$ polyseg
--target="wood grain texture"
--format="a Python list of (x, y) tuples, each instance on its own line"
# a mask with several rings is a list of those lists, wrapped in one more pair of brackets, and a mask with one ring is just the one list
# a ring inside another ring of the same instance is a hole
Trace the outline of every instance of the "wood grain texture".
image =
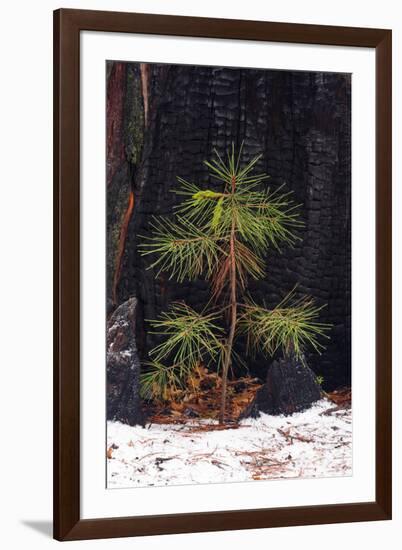
[[(387, 30), (196, 18), (141, 14), (71, 10), (59, 10), (54, 13), (54, 397), (54, 537), (59, 540), (71, 540), (173, 533), (179, 533), (390, 519), (391, 515), (391, 196), (391, 31)], [(80, 446), (79, 442), (80, 420), (80, 260), (79, 139), (80, 135), (79, 114), (79, 30), (223, 38), (366, 47), (376, 48), (376, 183), (377, 197), (376, 210), (377, 222), (376, 245), (376, 391), (376, 501), (335, 505), (200, 513), (85, 520), (80, 519)]]

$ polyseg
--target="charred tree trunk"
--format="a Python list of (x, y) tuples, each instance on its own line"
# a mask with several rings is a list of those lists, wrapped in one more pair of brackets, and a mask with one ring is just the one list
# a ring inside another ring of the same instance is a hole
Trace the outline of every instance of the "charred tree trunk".
[[(324, 375), (326, 389), (350, 383), (350, 75), (340, 74), (129, 63), (111, 63), (108, 91), (116, 89), (109, 83), (121, 73), (114, 66), (124, 66), (123, 132), (114, 134), (123, 138), (124, 159), (108, 188), (108, 214), (113, 229), (108, 231), (108, 294), (112, 309), (134, 294), (138, 298), (137, 343), (141, 357), (145, 357), (148, 350), (156, 345), (155, 336), (148, 333), (145, 319), (155, 318), (175, 299), (185, 299), (191, 306), (200, 309), (208, 300), (208, 286), (203, 282), (178, 284), (147, 269), (150, 260), (138, 254), (139, 235), (149, 234), (152, 215), (171, 214), (178, 198), (170, 191), (176, 186), (177, 175), (217, 190), (217, 181), (209, 181), (203, 161), (210, 158), (215, 147), (222, 156), (233, 143), (238, 147), (243, 140), (245, 160), (259, 153), (264, 154), (256, 169), (271, 175), (269, 183), (272, 189), (286, 182), (286, 189), (294, 192), (294, 201), (300, 203), (305, 226), (300, 232), (301, 241), (292, 249), (286, 249), (280, 254), (273, 250), (269, 251), (267, 279), (255, 285), (251, 283), (249, 289), (257, 301), (274, 307), (297, 282), (301, 293), (312, 294), (318, 302), (329, 304), (322, 312), (321, 321), (334, 324), (327, 350), (322, 356), (307, 355), (308, 362), (316, 372)], [(250, 367), (257, 375), (265, 376), (263, 362), (258, 359)], [(132, 213), (126, 216), (131, 192), (133, 201)], [(126, 226), (122, 240), (122, 226)], [(114, 206), (115, 196), (120, 197)]]
[[(128, 229), (135, 208), (135, 196), (134, 192), (141, 165), (144, 140), (147, 128), (148, 108), (148, 69), (146, 64), (137, 64), (117, 63), (109, 62), (108, 66), (106, 131), (107, 129), (107, 192), (107, 289), (108, 311), (110, 312), (122, 302), (118, 290), (121, 281), (124, 255), (126, 250)], [(129, 296), (135, 294), (135, 289), (131, 286)]]

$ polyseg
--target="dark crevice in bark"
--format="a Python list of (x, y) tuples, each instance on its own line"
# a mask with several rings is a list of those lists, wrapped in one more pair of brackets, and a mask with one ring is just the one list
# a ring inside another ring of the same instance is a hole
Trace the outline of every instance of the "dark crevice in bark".
[(113, 281), (112, 296), (113, 305), (115, 306), (118, 304), (117, 293), (117, 287), (120, 279), (121, 273), (122, 256), (124, 251), (128, 228), (129, 223), (131, 218), (134, 206), (134, 195), (132, 189), (129, 195), (127, 207), (122, 221), (118, 243), (117, 248), (117, 256), (114, 275)]

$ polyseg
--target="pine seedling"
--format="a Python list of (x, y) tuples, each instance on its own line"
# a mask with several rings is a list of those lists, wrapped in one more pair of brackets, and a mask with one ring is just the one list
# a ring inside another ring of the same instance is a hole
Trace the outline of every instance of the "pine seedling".
[(285, 355), (292, 351), (298, 357), (308, 345), (319, 353), (323, 347), (319, 340), (326, 335), (330, 327), (318, 321), (319, 309), (309, 297), (296, 300), (292, 292), (272, 311), (257, 304), (245, 295), (248, 279), (258, 280), (265, 276), (265, 264), (268, 251), (272, 248), (279, 250), (284, 246), (293, 246), (298, 239), (297, 230), (304, 224), (300, 221), (299, 208), (282, 187), (272, 191), (266, 184), (268, 178), (267, 174), (256, 174), (255, 169), (261, 155), (242, 165), (242, 146), (237, 156), (233, 146), (224, 161), (216, 150), (214, 159), (205, 162), (211, 175), (221, 186), (219, 192), (204, 188), (178, 177), (179, 187), (175, 192), (182, 200), (176, 208), (174, 219), (158, 217), (151, 223), (152, 235), (144, 239), (140, 249), (142, 254), (151, 256), (151, 269), (168, 274), (179, 282), (204, 277), (211, 285), (211, 299), (206, 308), (211, 307), (212, 313), (198, 313), (184, 304), (175, 304), (157, 320), (152, 321), (151, 326), (165, 339), (149, 353), (154, 363), (143, 375), (145, 388), (154, 388), (158, 385), (181, 385), (199, 362), (214, 363), (219, 368), (222, 378), (222, 391), (219, 418), (221, 424), (225, 418), (228, 372), (235, 356), (234, 344), (236, 336), (241, 333), (246, 334), (250, 351), (257, 349), (271, 357), (280, 347)]

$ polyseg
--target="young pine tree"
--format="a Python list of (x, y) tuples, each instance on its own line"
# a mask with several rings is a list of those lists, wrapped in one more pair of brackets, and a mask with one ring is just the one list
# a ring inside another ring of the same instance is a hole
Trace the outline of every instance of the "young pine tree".
[(192, 371), (201, 363), (213, 363), (221, 371), (222, 389), (219, 420), (222, 424), (225, 418), (228, 372), (234, 360), (240, 360), (234, 349), (236, 336), (241, 333), (246, 334), (249, 344), (248, 349), (257, 348), (270, 357), (280, 347), (285, 355), (292, 353), (299, 358), (308, 344), (320, 352), (319, 336), (325, 336), (329, 326), (316, 321), (320, 308), (314, 306), (313, 300), (307, 297), (295, 300), (293, 291), (273, 310), (257, 304), (246, 294), (247, 280), (251, 278), (258, 280), (265, 276), (265, 261), (270, 247), (292, 246), (297, 238), (295, 231), (301, 224), (297, 206), (279, 189), (272, 191), (264, 185), (268, 175), (253, 173), (261, 154), (242, 166), (240, 151), (236, 157), (233, 145), (225, 162), (215, 150), (216, 158), (206, 163), (211, 175), (222, 185), (219, 192), (202, 188), (179, 177), (180, 188), (174, 192), (183, 199), (173, 218), (154, 218), (151, 237), (146, 238), (141, 246), (142, 254), (151, 254), (156, 258), (149, 267), (167, 272), (179, 282), (203, 277), (211, 283), (211, 299), (200, 314), (184, 303), (176, 303), (157, 320), (150, 321), (156, 333), (163, 335), (163, 341), (149, 353), (153, 360), (143, 375), (143, 394), (163, 397), (168, 389), (183, 387)]

